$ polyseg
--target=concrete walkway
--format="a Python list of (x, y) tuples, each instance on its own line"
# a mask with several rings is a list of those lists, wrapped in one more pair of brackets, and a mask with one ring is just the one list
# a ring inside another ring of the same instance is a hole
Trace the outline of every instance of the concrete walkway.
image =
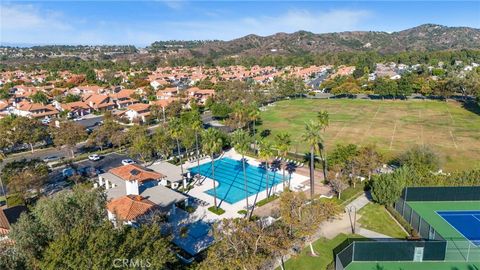
[(357, 212), (356, 218), (357, 218), (355, 233), (363, 236), (369, 238), (391, 238), (391, 237), (372, 231), (360, 227), (358, 223), (359, 216), (358, 211), (370, 202), (370, 195), (367, 193), (365, 193), (360, 196), (351, 202), (344, 208), (345, 212), (340, 215), (336, 218), (332, 220), (324, 222), (315, 236), (314, 239), (322, 237), (332, 239), (336, 236), (341, 233), (350, 234), (354, 231), (352, 231), (351, 219), (348, 213), (348, 209), (355, 209)]

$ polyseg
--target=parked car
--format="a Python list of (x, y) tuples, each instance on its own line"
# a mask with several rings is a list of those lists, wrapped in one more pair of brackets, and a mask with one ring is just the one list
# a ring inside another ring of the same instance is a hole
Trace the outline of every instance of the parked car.
[(47, 156), (49, 157), (45, 157), (43, 160), (43, 162), (47, 163), (59, 160), (61, 158), (57, 156)]
[(93, 161), (97, 161), (101, 159), (101, 158), (102, 157), (97, 154), (91, 154), (93, 155), (89, 155), (88, 158), (89, 160)]
[(51, 121), (51, 119), (47, 117), (43, 119), (42, 118), (41, 123), (44, 125), (49, 125), (49, 124)]
[(135, 163), (136, 162), (131, 159), (125, 159), (121, 161), (122, 165), (126, 165), (135, 164)]
[(76, 174), (76, 173), (75, 169), (71, 168), (72, 167), (68, 167), (64, 169), (63, 168), (62, 173), (63, 177), (70, 177)]

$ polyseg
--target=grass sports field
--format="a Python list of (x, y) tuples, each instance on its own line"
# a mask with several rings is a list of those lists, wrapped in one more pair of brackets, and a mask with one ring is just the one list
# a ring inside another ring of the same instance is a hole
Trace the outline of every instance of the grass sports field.
[(307, 145), (303, 144), (301, 138), (305, 121), (316, 118), (316, 111), (325, 110), (330, 113), (330, 125), (326, 131), (325, 139), (330, 150), (338, 143), (351, 143), (360, 145), (375, 144), (387, 157), (391, 157), (409, 148), (415, 144), (431, 146), (441, 157), (446, 170), (456, 170), (480, 167), (480, 115), (465, 109), (458, 102), (428, 101), (417, 100), (405, 101), (401, 100), (395, 101), (343, 99), (330, 99), (326, 100), (312, 99), (298, 99), (275, 102), (272, 106), (267, 106), (261, 115), (262, 123), (258, 130), (271, 130), (270, 138), (282, 131), (289, 132), (292, 136), (293, 142), (301, 142), (292, 146), (291, 151), (300, 153), (307, 151)]

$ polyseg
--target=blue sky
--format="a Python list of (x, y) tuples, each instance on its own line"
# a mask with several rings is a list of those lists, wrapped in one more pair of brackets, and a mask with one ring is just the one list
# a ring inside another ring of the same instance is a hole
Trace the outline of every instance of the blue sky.
[(185, 39), (214, 39), (229, 40), (249, 34), (268, 35), (280, 32), (292, 33), (301, 29), (317, 33), (360, 30), (385, 31), (397, 31), (427, 23), (433, 23), (451, 26), (466, 26), (480, 28), (480, 1), (376, 1), (306, 1), (190, 1), (186, 0), (166, 1), (8, 1), (2, 0), (0, 6), (0, 43), (21, 44), (131, 44), (144, 47), (156, 40)]

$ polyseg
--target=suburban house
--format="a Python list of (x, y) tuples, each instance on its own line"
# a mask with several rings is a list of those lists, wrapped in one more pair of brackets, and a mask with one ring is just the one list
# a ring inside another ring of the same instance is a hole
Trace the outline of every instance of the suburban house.
[(146, 122), (146, 117), (150, 115), (150, 104), (138, 103), (131, 105), (127, 107), (127, 111), (125, 112), (125, 116), (132, 122), (136, 120), (136, 119), (142, 122)]
[(104, 94), (86, 94), (88, 95), (84, 95), (84, 97), (83, 101), (88, 104), (91, 108), (97, 111), (101, 111), (112, 110), (115, 108), (115, 104), (108, 95)]
[(118, 92), (110, 95), (112, 99), (116, 104), (118, 108), (125, 108), (131, 105), (139, 102), (138, 100), (131, 98), (132, 95), (136, 93), (136, 91), (131, 89), (123, 89)]
[(45, 105), (38, 103), (31, 103), (27, 101), (23, 101), (19, 103), (15, 103), (13, 108), (11, 109), (11, 113), (16, 115), (35, 118), (51, 117), (55, 117), (58, 116), (59, 112), (53, 105), (49, 104)]
[(175, 87), (169, 87), (171, 88), (166, 88), (162, 90), (158, 90), (156, 94), (157, 98), (157, 99), (161, 100), (166, 99), (170, 99), (178, 95), (178, 89)]
[[(127, 224), (134, 224), (133, 221), (138, 222), (141, 217), (153, 210), (160, 211), (164, 213), (170, 212), (176, 203), (186, 203), (188, 198), (184, 195), (159, 184), (166, 176), (164, 174), (147, 169), (137, 165), (130, 164), (130, 165), (121, 166), (111, 169), (107, 172), (99, 175), (97, 186), (104, 187), (109, 201), (109, 219), (113, 221), (121, 219)], [(131, 213), (131, 215), (126, 215), (131, 210), (120, 210), (129, 205), (141, 207), (141, 211)], [(121, 212), (124, 216), (118, 216)], [(155, 206), (151, 206), (152, 202)], [(115, 208), (117, 213), (115, 214)]]
[(213, 97), (215, 94), (215, 90), (211, 89), (200, 89), (197, 87), (194, 87), (187, 89), (188, 97), (197, 101), (197, 103), (204, 105), (206, 101), (209, 97)]
[(62, 111), (68, 111), (72, 117), (75, 116), (83, 116), (91, 113), (91, 108), (86, 102), (82, 101), (75, 101), (77, 102), (72, 102), (63, 104), (56, 102), (54, 102), (55, 107), (59, 110)]
[(15, 207), (6, 208), (4, 209), (0, 208), (0, 241), (8, 239), (8, 234), (10, 230), (12, 225), (18, 220), (21, 214), (22, 213), (27, 211), (27, 207), (23, 206), (13, 206)]
[(157, 209), (157, 205), (153, 202), (139, 195), (126, 195), (121, 197), (113, 199), (107, 203), (107, 211), (108, 219), (112, 221), (120, 221), (125, 224), (132, 225), (140, 224), (144, 221), (148, 220), (148, 215), (153, 213)]

